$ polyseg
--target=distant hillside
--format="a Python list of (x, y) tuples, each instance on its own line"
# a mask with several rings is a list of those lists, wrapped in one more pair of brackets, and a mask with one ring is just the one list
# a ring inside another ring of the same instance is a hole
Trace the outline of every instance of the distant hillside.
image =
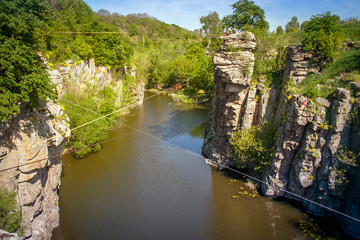
[[(360, 21), (356, 20), (357, 19), (353, 19), (349, 21), (343, 21), (338, 24), (341, 29), (343, 34), (342, 36), (342, 40), (346, 42), (356, 41), (360, 41)], [(294, 32), (289, 33), (285, 33), (277, 37), (277, 41), (286, 45), (293, 45), (300, 44), (304, 37), (304, 32), (303, 30), (299, 30)]]
[(170, 25), (150, 16), (146, 13), (138, 13), (130, 14), (125, 16), (118, 13), (111, 13), (106, 10), (102, 9), (95, 13), (95, 14), (100, 20), (104, 22), (115, 26), (122, 32), (126, 33), (130, 36), (138, 36), (142, 37), (144, 35), (154, 40), (160, 37), (167, 38), (195, 38), (199, 36), (191, 31), (189, 31), (174, 24)]

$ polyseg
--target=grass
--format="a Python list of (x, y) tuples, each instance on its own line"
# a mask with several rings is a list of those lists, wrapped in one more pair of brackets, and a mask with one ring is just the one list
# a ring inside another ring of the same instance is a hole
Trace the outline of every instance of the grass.
[(294, 32), (290, 33), (286, 33), (277, 37), (277, 43), (280, 43), (285, 46), (288, 46), (301, 44), (301, 40), (302, 42), (304, 35), (304, 31), (302, 30), (301, 30)]
[(348, 89), (352, 91), (350, 84), (351, 81), (360, 82), (360, 50), (353, 49), (345, 52), (339, 52), (339, 57), (333, 64), (329, 66), (324, 69), (322, 75), (310, 75), (302, 82), (297, 86), (299, 93), (308, 97), (314, 101), (317, 97), (327, 98), (335, 89), (339, 87)]
[(339, 25), (343, 32), (343, 40), (346, 41), (359, 41), (360, 39), (360, 21), (354, 20), (352, 21), (343, 23), (339, 24)]

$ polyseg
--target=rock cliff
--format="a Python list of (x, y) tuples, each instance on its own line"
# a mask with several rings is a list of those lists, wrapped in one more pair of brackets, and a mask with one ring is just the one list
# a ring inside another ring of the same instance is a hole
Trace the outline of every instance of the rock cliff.
[(230, 139), (233, 133), (239, 128), (249, 128), (254, 124), (258, 124), (260, 119), (265, 119), (270, 117), (278, 91), (277, 89), (266, 89), (262, 82), (255, 86), (251, 85), (251, 78), (253, 71), (255, 59), (253, 52), (256, 46), (254, 35), (248, 31), (223, 37), (224, 43), (222, 47), (216, 52), (213, 60), (214, 64), (214, 92), (209, 115), (209, 126), (206, 130), (205, 140), (202, 149), (203, 154), (207, 159), (209, 164), (216, 164), (228, 166), (233, 166), (236, 164), (226, 156), (230, 148)]
[(25, 238), (38, 239), (50, 239), (52, 229), (59, 225), (58, 189), (60, 185), (60, 178), (62, 167), (60, 156), (63, 150), (65, 137), (70, 136), (69, 119), (63, 114), (62, 107), (51, 102), (45, 103), (41, 103), (37, 110), (30, 110), (26, 109), (25, 104), (21, 104), (21, 112), (11, 119), (0, 123), (0, 188), (6, 188), (11, 191), (16, 191), (17, 201), (23, 216), (23, 222), (25, 226)]
[[(102, 90), (106, 86), (112, 88), (116, 95), (116, 100), (114, 104), (119, 107), (123, 98), (123, 82), (121, 76), (115, 76), (114, 71), (110, 67), (96, 66), (93, 58), (88, 61), (81, 60), (76, 62), (69, 60), (63, 63), (59, 69), (50, 68), (49, 71), (50, 78), (57, 87), (58, 93), (60, 97), (66, 93), (72, 93), (75, 95), (86, 94), (87, 89)], [(144, 90), (145, 84), (141, 83), (133, 87), (132, 92), (136, 102), (140, 105), (142, 104), (144, 96)], [(131, 75), (135, 75), (134, 71)]]
[[(234, 161), (227, 156), (231, 149), (230, 140), (234, 131), (248, 128), (259, 123), (265, 119), (273, 119), (278, 127), (278, 136), (270, 165), (263, 177), (265, 183), (260, 186), (262, 191), (266, 196), (277, 197), (282, 196), (300, 201), (308, 212), (321, 216), (334, 215), (349, 236), (360, 238), (360, 223), (327, 210), (314, 203), (318, 203), (360, 219), (359, 197), (360, 169), (357, 165), (360, 141), (359, 130), (359, 105), (348, 89), (337, 88), (329, 99), (319, 98), (314, 102), (302, 95), (290, 94), (285, 90), (290, 81), (294, 84), (301, 82), (310, 73), (318, 73), (319, 69), (311, 66), (308, 60), (313, 56), (304, 52), (301, 45), (288, 47), (285, 68), (282, 73), (282, 85), (280, 90), (273, 86), (267, 89), (263, 84), (252, 85), (250, 81), (255, 60), (252, 52), (255, 47), (255, 37), (250, 33), (241, 33), (224, 37), (224, 44), (215, 55), (214, 59), (215, 71), (214, 82), (215, 88), (210, 113), (210, 123), (206, 131), (204, 143), (202, 150), (209, 164), (219, 167), (236, 165)], [(358, 84), (352, 83), (355, 94), (358, 90)], [(314, 202), (307, 201), (302, 198), (308, 199)]]
[[(60, 186), (60, 179), (62, 168), (60, 157), (64, 147), (66, 137), (70, 136), (70, 121), (60, 106), (50, 101), (46, 103), (41, 102), (39, 108), (35, 110), (28, 110), (23, 102), (21, 106), (21, 111), (10, 120), (0, 122), (0, 188), (6, 188), (17, 193), (17, 203), (22, 212), (25, 229), (24, 239), (50, 239), (54, 228), (59, 225), (59, 198), (57, 192)], [(120, 76), (114, 78), (110, 67), (95, 66), (94, 60), (87, 61), (66, 61), (58, 70), (48, 66), (48, 70), (51, 81), (55, 84), (58, 95), (61, 96), (69, 92), (75, 95), (79, 95), (90, 89), (101, 90), (106, 86), (112, 88), (116, 95), (115, 106), (123, 104), (123, 82)], [(143, 104), (144, 94), (144, 84), (138, 84), (131, 88), (131, 94), (138, 105)]]

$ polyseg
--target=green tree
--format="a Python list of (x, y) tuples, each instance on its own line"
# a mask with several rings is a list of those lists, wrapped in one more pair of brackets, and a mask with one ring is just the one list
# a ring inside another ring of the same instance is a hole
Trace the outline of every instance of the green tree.
[(40, 56), (46, 51), (45, 37), (48, 31), (50, 21), (53, 17), (52, 11), (48, 2), (44, 0), (2, 0), (0, 3), (0, 98), (0, 120), (8, 119), (15, 113), (20, 111), (19, 103), (23, 102), (27, 102), (27, 107), (32, 108), (38, 106), (40, 99), (44, 100), (48, 97), (52, 97), (52, 94), (46, 94), (43, 90), (47, 92), (53, 92), (51, 83), (49, 81), (45, 66)]
[(21, 224), (22, 220), (22, 216), (21, 211), (17, 209), (16, 204), (15, 196), (15, 192), (12, 192), (12, 193), (5, 189), (0, 189), (0, 229), (2, 229), (9, 232), (14, 232), (18, 231), (21, 233), (23, 229), (22, 228)]
[(289, 22), (287, 23), (285, 27), (286, 33), (289, 33), (297, 31), (300, 29), (300, 25), (296, 16), (293, 16)]
[(276, 29), (276, 35), (278, 36), (284, 34), (284, 32), (282, 26), (278, 26)]
[(200, 22), (202, 25), (201, 31), (208, 37), (211, 36), (220, 36), (222, 33), (223, 32), (222, 23), (217, 12), (215, 11), (211, 12), (209, 12), (209, 14), (200, 18)]
[(241, 168), (245, 168), (253, 170), (256, 174), (260, 175), (270, 163), (271, 156), (274, 150), (276, 134), (277, 129), (274, 123), (270, 122), (265, 122), (257, 126), (253, 126), (249, 129), (239, 130), (233, 134), (232, 138), (230, 142), (233, 148), (233, 152), (229, 155), (237, 162), (237, 167)]
[[(75, 149), (75, 157), (82, 157), (89, 153), (97, 151), (101, 149), (101, 145), (97, 145), (95, 144), (108, 138), (108, 130), (111, 124), (111, 120), (107, 118), (102, 118), (102, 119), (95, 121), (92, 123), (80, 128), (73, 131), (71, 137), (67, 140), (71, 147)], [(77, 100), (76, 97), (70, 94), (65, 94), (60, 100), (65, 107), (65, 111), (68, 115), (71, 120), (72, 129), (78, 127), (84, 124), (97, 119), (102, 116), (98, 114), (105, 114), (113, 110), (110, 106), (113, 105), (113, 101), (109, 107), (109, 102), (100, 101), (96, 101), (91, 98), (86, 98), (80, 101)], [(106, 89), (98, 94), (104, 95), (109, 94)], [(80, 108), (69, 103), (69, 102), (78, 104), (84, 108)], [(84, 110), (88, 109), (94, 112), (88, 112), (90, 111)], [(102, 103), (104, 105), (99, 105)], [(111, 100), (112, 96), (110, 98)]]
[(336, 52), (340, 45), (341, 33), (339, 28), (337, 24), (340, 20), (339, 16), (335, 15), (331, 15), (330, 11), (323, 14), (319, 14), (313, 17), (309, 20), (304, 27), (305, 34), (305, 38), (302, 43), (304, 44), (304, 49), (312, 53), (316, 57), (318, 57), (325, 61), (328, 64), (332, 63), (336, 56)]
[(245, 0), (240, 0), (232, 5), (233, 10), (233, 14), (224, 17), (223, 21), (226, 28), (233, 27), (244, 30), (248, 30), (250, 28), (258, 28), (267, 31), (269, 28), (269, 23), (265, 19), (265, 14), (263, 9), (256, 5), (253, 1)]

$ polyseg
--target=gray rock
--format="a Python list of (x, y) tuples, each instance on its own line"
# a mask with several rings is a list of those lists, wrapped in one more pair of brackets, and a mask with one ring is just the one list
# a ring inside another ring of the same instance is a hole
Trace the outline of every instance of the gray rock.
[[(7, 123), (8, 129), (3, 132), (0, 139), (0, 147), (7, 156), (0, 161), (0, 169), (9, 169), (0, 174), (0, 187), (9, 189), (11, 191), (16, 190), (17, 196), (17, 203), (22, 212), (25, 229), (25, 238), (34, 239), (50, 239), (52, 230), (58, 225), (59, 217), (57, 202), (58, 202), (58, 196), (57, 192), (60, 185), (61, 166), (60, 155), (63, 149), (65, 143), (64, 138), (56, 128), (56, 124), (65, 120), (60, 120), (62, 113), (61, 107), (51, 102), (44, 104), (43, 102), (39, 110), (28, 110), (23, 107), (20, 113)], [(69, 130), (69, 125), (66, 121), (67, 126), (65, 130)]]
[(331, 102), (326, 99), (318, 97), (317, 99), (316, 97), (316, 102), (317, 102), (324, 107), (329, 108), (331, 106)]
[[(339, 180), (342, 173), (339, 169), (342, 165), (340, 152), (347, 149), (358, 153), (360, 138), (360, 127), (350, 121), (354, 114), (360, 110), (360, 106), (356, 102), (352, 105), (350, 100), (351, 94), (349, 90), (341, 88), (336, 89), (331, 100), (316, 98), (317, 105), (303, 95), (284, 95), (284, 88), (291, 79), (296, 83), (300, 82), (307, 77), (308, 73), (318, 73), (319, 68), (310, 66), (309, 61), (312, 55), (303, 51), (302, 45), (288, 47), (285, 68), (282, 75), (282, 89), (277, 89), (272, 85), (270, 90), (260, 83), (255, 87), (250, 84), (254, 59), (252, 53), (254, 37), (247, 43), (243, 36), (238, 37), (234, 34), (224, 38), (224, 44), (214, 57), (215, 72), (214, 77), (214, 92), (209, 115), (209, 126), (206, 131), (202, 152), (207, 158), (206, 162), (213, 167), (222, 168), (226, 166), (233, 166), (237, 163), (227, 156), (231, 148), (230, 141), (234, 132), (240, 129), (247, 129), (267, 119), (274, 119), (278, 126), (278, 136), (270, 166), (265, 172), (261, 186), (262, 191), (266, 196), (275, 197), (282, 196), (300, 201), (308, 212), (320, 216), (335, 215), (339, 223), (350, 236), (360, 238), (360, 223), (320, 207), (312, 202), (317, 202), (335, 210), (342, 211), (358, 219), (360, 218), (359, 190), (360, 182), (360, 167), (352, 168), (348, 173), (357, 171), (355, 180), (351, 182), (349, 191)], [(359, 91), (360, 85), (356, 83), (351, 83), (355, 92)], [(244, 66), (251, 66), (245, 72), (250, 74), (244, 74)], [(230, 49), (236, 52), (225, 52)], [(345, 166), (342, 170), (349, 169)]]
[(50, 80), (51, 80), (53, 84), (58, 85), (63, 84), (63, 78), (61, 74), (58, 70), (48, 70)]

